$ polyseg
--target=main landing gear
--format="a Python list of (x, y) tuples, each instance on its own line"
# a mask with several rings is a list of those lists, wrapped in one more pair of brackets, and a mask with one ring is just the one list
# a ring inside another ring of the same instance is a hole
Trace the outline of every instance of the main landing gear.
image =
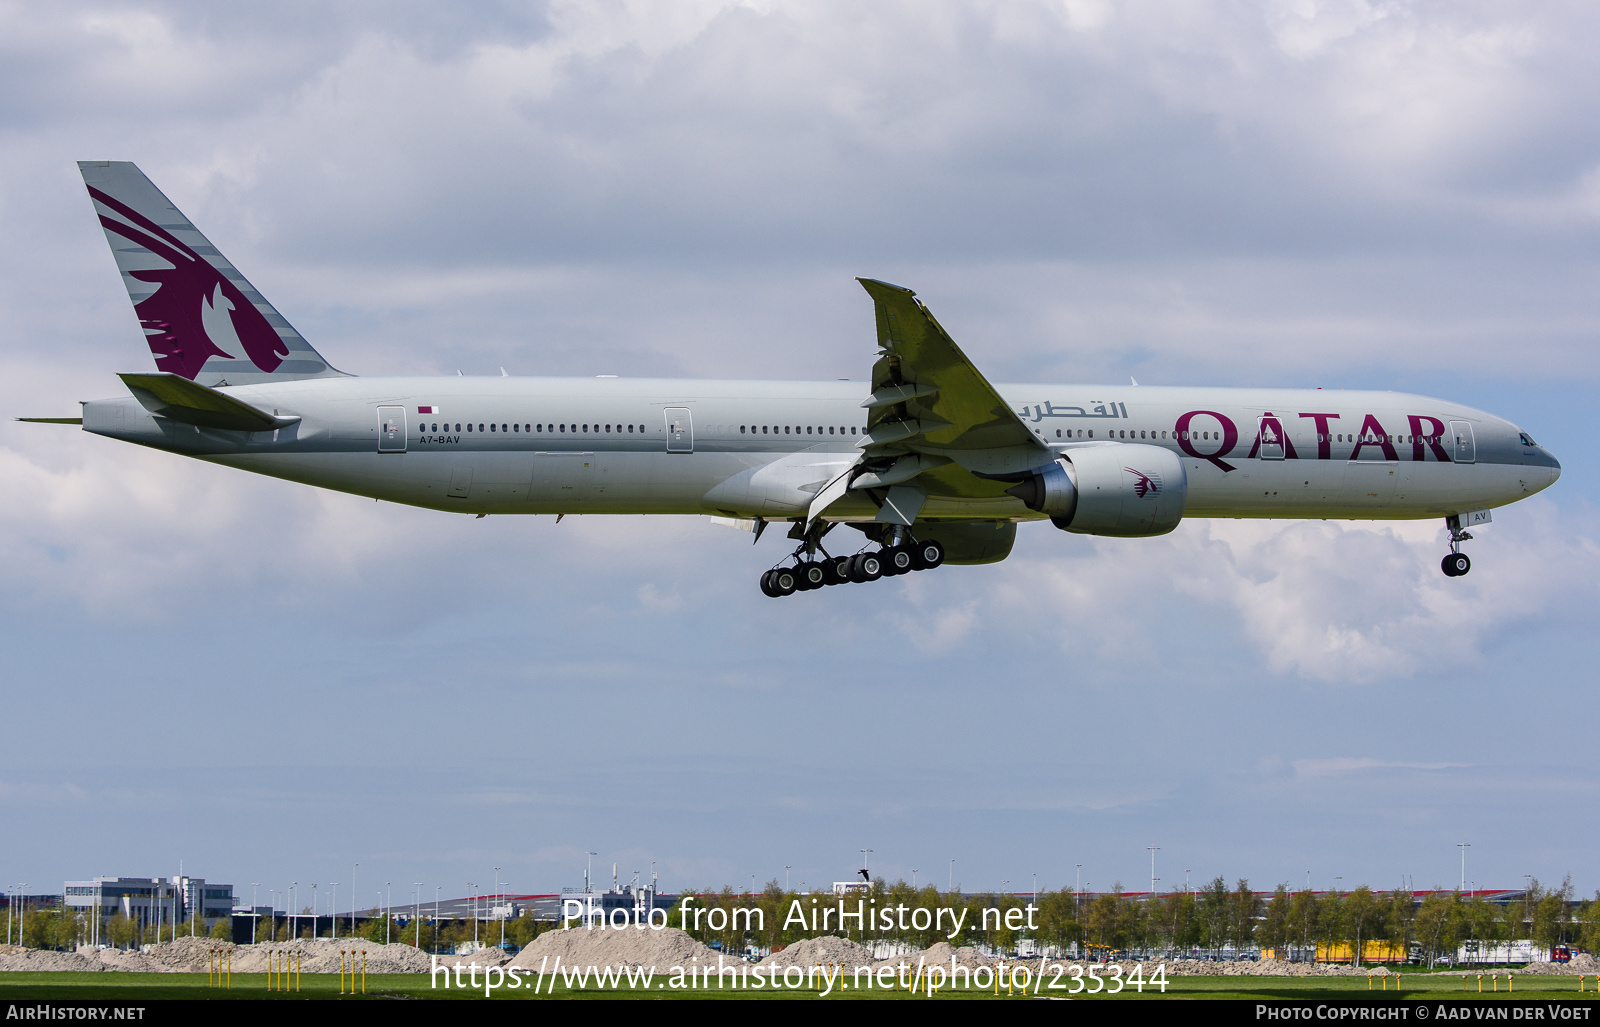
[(1459, 543), (1473, 539), (1472, 535), (1461, 528), (1459, 516), (1452, 515), (1446, 518), (1451, 535), (1450, 542), (1451, 552), (1444, 557), (1441, 565), (1445, 576), (1454, 577), (1462, 576), (1470, 572), (1471, 562), (1467, 555), (1459, 551)]
[(945, 560), (944, 547), (936, 541), (913, 541), (903, 529), (899, 535), (890, 537), (887, 544), (875, 551), (864, 551), (853, 556), (831, 557), (820, 547), (820, 537), (808, 539), (789, 557), (795, 565), (777, 567), (765, 572), (760, 579), (761, 590), (768, 596), (775, 598), (832, 585), (871, 582), (883, 577), (936, 568)]

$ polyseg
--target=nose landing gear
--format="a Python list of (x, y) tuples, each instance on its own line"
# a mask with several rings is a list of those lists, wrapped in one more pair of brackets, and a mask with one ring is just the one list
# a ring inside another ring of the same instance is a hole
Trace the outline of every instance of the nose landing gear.
[(1467, 555), (1459, 551), (1459, 543), (1473, 539), (1472, 535), (1461, 528), (1460, 517), (1452, 514), (1446, 519), (1451, 535), (1450, 542), (1451, 552), (1443, 558), (1441, 565), (1444, 575), (1451, 577), (1459, 577), (1468, 573), (1472, 563)]

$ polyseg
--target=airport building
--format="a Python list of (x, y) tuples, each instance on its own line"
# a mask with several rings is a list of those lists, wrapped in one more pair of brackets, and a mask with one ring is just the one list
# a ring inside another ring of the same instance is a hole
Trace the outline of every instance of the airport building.
[(67, 907), (93, 915), (97, 909), (102, 920), (121, 914), (144, 925), (157, 924), (173, 925), (187, 922), (193, 915), (200, 918), (210, 927), (217, 919), (231, 916), (234, 903), (233, 886), (208, 882), (202, 879), (179, 875), (168, 878), (97, 877), (88, 881), (69, 881), (64, 883), (63, 902)]

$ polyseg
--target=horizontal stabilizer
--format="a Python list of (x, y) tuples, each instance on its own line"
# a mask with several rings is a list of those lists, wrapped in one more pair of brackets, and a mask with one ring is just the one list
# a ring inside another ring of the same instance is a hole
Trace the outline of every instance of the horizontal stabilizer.
[(81, 417), (75, 418), (25, 417), (21, 417), (14, 419), (21, 422), (80, 425), (84, 422)]
[(286, 417), (268, 413), (219, 391), (175, 374), (158, 372), (154, 373), (125, 373), (119, 375), (137, 400), (152, 413), (165, 418), (203, 427), (243, 431), (270, 431), (298, 422), (300, 417)]

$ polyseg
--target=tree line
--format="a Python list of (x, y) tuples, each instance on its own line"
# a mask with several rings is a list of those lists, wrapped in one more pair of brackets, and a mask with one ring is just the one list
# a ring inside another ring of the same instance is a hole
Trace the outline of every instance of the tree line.
[[(1579, 904), (1572, 901), (1570, 880), (1551, 890), (1534, 881), (1520, 900), (1502, 904), (1455, 892), (1376, 891), (1365, 885), (1347, 892), (1315, 893), (1279, 885), (1269, 896), (1256, 892), (1241, 878), (1231, 889), (1220, 875), (1202, 888), (1131, 897), (1118, 885), (1108, 892), (1078, 894), (1071, 888), (1028, 894), (995, 893), (970, 895), (881, 880), (843, 896), (818, 896), (786, 891), (774, 880), (759, 894), (738, 894), (729, 889), (687, 892), (667, 915), (670, 927), (683, 927), (698, 940), (734, 952), (750, 947), (775, 949), (824, 932), (860, 942), (892, 941), (923, 949), (939, 941), (1009, 952), (1025, 938), (1054, 953), (1088, 955), (1110, 952), (1163, 957), (1273, 954), (1311, 958), (1319, 947), (1342, 946), (1358, 960), (1367, 942), (1383, 942), (1403, 959), (1415, 949), (1429, 966), (1471, 941), (1481, 948), (1526, 938), (1547, 949), (1561, 943), (1600, 950), (1600, 895)], [(889, 929), (862, 928), (853, 917), (825, 932), (794, 922), (789, 915), (797, 901), (807, 911), (816, 904), (894, 911)], [(949, 937), (949, 916), (935, 929), (935, 909), (966, 911), (960, 936)], [(1020, 925), (1021, 916), (1004, 914), (1034, 904), (1033, 930)], [(724, 910), (721, 917), (682, 915), (688, 897), (691, 908)], [(734, 909), (760, 909), (759, 923), (731, 916)]]
[[(971, 895), (879, 879), (842, 897), (785, 891), (774, 879), (758, 894), (738, 894), (731, 889), (686, 891), (667, 914), (667, 924), (731, 953), (754, 947), (771, 950), (822, 934), (926, 948), (939, 941), (1011, 953), (1025, 938), (1059, 954), (1123, 953), (1150, 956), (1292, 953), (1307, 959), (1320, 947), (1345, 946), (1359, 958), (1365, 942), (1383, 942), (1402, 956), (1416, 950), (1429, 966), (1474, 941), (1481, 951), (1508, 941), (1529, 939), (1545, 949), (1562, 944), (1600, 951), (1600, 897), (1574, 903), (1570, 880), (1551, 890), (1534, 880), (1519, 900), (1502, 904), (1458, 892), (1376, 891), (1364, 885), (1348, 892), (1316, 893), (1280, 885), (1269, 896), (1256, 892), (1241, 878), (1231, 889), (1220, 875), (1203, 887), (1150, 896), (1129, 896), (1119, 885), (1104, 893), (1077, 893), (1071, 888), (1028, 894), (994, 893)], [(391, 941), (443, 952), (474, 939), (473, 919), (388, 919), (374, 910), (358, 922), (356, 936), (371, 942)], [(27, 947), (70, 949), (87, 942), (92, 932), (88, 914), (61, 906), (18, 907), (22, 943)], [(173, 926), (144, 925), (120, 913), (101, 922), (100, 938), (122, 948), (172, 939)], [(519, 949), (556, 924), (525, 914), (503, 922), (507, 946)], [(837, 907), (843, 901), (847, 910), (890, 911), (889, 918), (864, 925), (853, 918), (816, 930), (810, 910)], [(256, 924), (255, 941), (289, 941), (292, 920), (263, 917)], [(222, 917), (209, 931), (199, 919), (177, 926), (176, 934), (231, 939), (231, 920)], [(478, 920), (475, 939), (486, 946), (500, 944), (501, 921)], [(760, 910), (760, 917), (734, 916), (734, 910)], [(297, 925), (299, 938), (311, 938), (311, 925)], [(958, 916), (963, 929), (952, 938), (951, 924)], [(803, 924), (791, 916), (796, 907), (808, 916)], [(1035, 906), (1029, 928), (1026, 906)], [(685, 917), (684, 908), (703, 910)]]

